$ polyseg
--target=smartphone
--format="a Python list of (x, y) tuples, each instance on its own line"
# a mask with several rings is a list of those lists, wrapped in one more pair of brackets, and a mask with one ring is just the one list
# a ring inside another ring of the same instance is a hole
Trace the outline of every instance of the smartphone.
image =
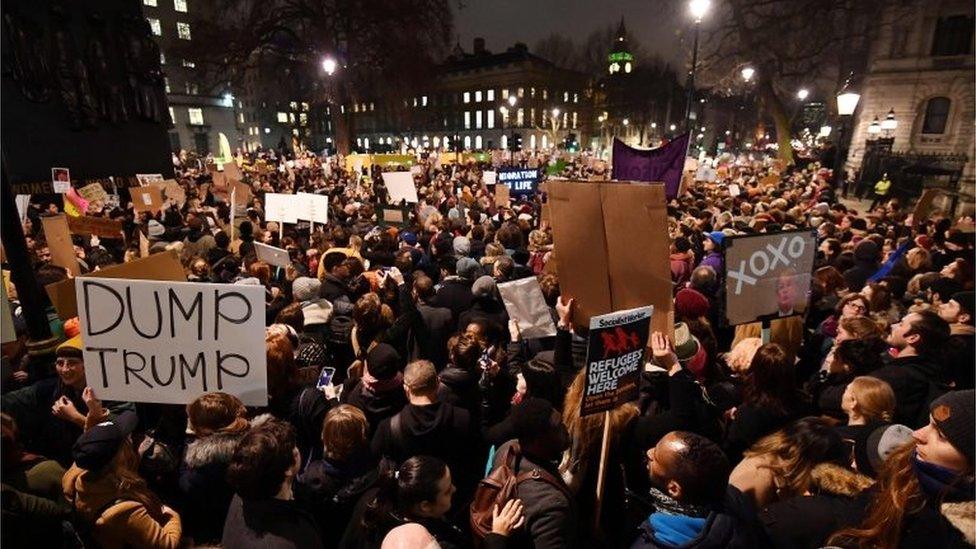
[(494, 353), (494, 346), (489, 346), (483, 353), (479, 359), (479, 365), (482, 370), (486, 370), (490, 365), (492, 361), (492, 356)]
[(322, 389), (330, 385), (335, 372), (335, 368), (329, 367), (324, 367), (321, 372), (318, 379), (316, 386), (318, 389)]

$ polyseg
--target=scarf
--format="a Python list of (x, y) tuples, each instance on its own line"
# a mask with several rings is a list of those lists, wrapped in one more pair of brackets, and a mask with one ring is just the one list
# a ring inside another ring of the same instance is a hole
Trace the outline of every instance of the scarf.
[(702, 506), (679, 502), (654, 486), (650, 490), (650, 495), (653, 505), (657, 512), (670, 515), (680, 515), (697, 518), (706, 518), (711, 514), (712, 510), (706, 507)]
[(960, 473), (951, 469), (923, 461), (918, 458), (917, 452), (913, 452), (912, 459), (912, 466), (919, 481), (920, 486), (927, 499), (931, 502), (949, 502), (970, 501), (974, 500), (974, 492), (976, 488), (972, 479), (960, 478)]

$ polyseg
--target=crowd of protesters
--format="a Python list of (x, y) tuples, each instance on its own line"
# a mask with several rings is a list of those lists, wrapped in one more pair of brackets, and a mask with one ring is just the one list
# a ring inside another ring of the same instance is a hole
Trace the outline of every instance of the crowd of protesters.
[[(270, 153), (240, 155), (244, 181), (254, 196), (232, 221), (227, 188), (217, 185), (209, 159), (183, 155), (173, 160), (186, 203), (168, 199), (160, 212), (134, 214), (124, 188), (117, 204), (91, 203), (87, 215), (123, 219), (125, 239), (74, 237), (80, 272), (88, 273), (140, 258), (140, 231), (154, 253), (176, 250), (190, 281), (265, 287), (268, 406), (251, 409), (229, 393), (206, 392), (185, 406), (102, 401), (87, 383), (78, 318), (63, 321), (48, 307), (51, 329), (62, 341), (51, 364), (31, 360), (25, 348), (24, 316), (12, 285), (7, 288), (20, 340), (4, 347), (2, 537), (11, 547), (174, 547), (178, 546), (400, 548), (457, 547), (957, 547), (976, 543), (974, 351), (975, 320), (973, 219), (935, 213), (919, 220), (896, 198), (861, 211), (845, 207), (818, 165), (780, 170), (767, 159), (725, 157), (713, 182), (693, 181), (668, 205), (675, 325), (673, 334), (653, 332), (637, 400), (612, 409), (604, 436), (604, 414), (580, 416), (585, 380), (586, 333), (571, 323), (574, 298), (560, 291), (559, 274), (575, 266), (552, 261), (552, 233), (543, 215), (544, 192), (499, 204), (481, 176), (489, 165), (440, 163), (424, 156), (414, 169), (419, 198), (405, 223), (383, 223), (377, 206), (388, 200), (379, 165), (352, 170), (335, 158)], [(727, 327), (723, 321), (724, 241), (727, 237), (794, 229), (816, 230), (818, 249), (806, 313), (773, 321), (765, 344), (758, 326)], [(523, 340), (499, 297), (498, 283), (537, 276), (558, 331), (554, 337)], [(262, 199), (267, 192), (327, 194), (332, 205), (327, 226), (267, 222)], [(39, 218), (62, 210), (59, 197), (34, 197), (23, 224), (40, 286), (65, 279), (68, 271), (53, 264)], [(292, 264), (278, 269), (256, 259), (255, 241), (287, 249)], [(560, 175), (586, 180), (603, 170), (580, 156)], [(596, 496), (603, 436), (609, 437), (602, 497)], [(318, 386), (323, 369), (332, 372), (330, 383)]]

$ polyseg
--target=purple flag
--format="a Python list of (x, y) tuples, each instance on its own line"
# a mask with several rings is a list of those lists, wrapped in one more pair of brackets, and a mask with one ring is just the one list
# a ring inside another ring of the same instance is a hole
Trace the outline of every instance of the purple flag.
[(641, 150), (630, 147), (618, 139), (614, 139), (612, 155), (612, 167), (613, 179), (664, 183), (666, 197), (669, 199), (677, 197), (685, 162), (690, 134), (684, 134), (677, 137), (662, 147), (648, 150)]

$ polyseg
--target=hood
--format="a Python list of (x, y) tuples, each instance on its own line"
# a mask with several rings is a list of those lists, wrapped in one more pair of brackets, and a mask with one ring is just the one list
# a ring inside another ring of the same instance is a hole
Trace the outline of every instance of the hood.
[(673, 261), (682, 261), (682, 262), (690, 260), (690, 255), (686, 252), (679, 252), (677, 253), (670, 254), (670, 260)]
[(229, 463), (237, 444), (247, 431), (236, 433), (219, 433), (196, 439), (188, 444), (184, 458), (184, 463), (191, 468), (197, 468), (216, 463), (225, 464)]
[(965, 501), (967, 502), (947, 503), (943, 503), (940, 509), (942, 514), (951, 525), (962, 533), (967, 543), (971, 545), (976, 545), (976, 501)]
[(833, 463), (822, 463), (815, 466), (811, 474), (811, 491), (817, 491), (839, 496), (852, 497), (856, 496), (874, 484), (874, 480), (867, 476)]
[(97, 477), (73, 464), (66, 472), (62, 479), (62, 486), (65, 497), (68, 502), (74, 502), (77, 512), (91, 522), (97, 519), (99, 515), (119, 497), (118, 485), (112, 480), (117, 478), (113, 475)]
[(439, 402), (427, 405), (417, 405), (409, 404), (404, 407), (402, 417), (402, 427), (404, 432), (414, 437), (420, 437), (436, 433), (440, 426), (453, 424), (454, 418), (454, 407)]

